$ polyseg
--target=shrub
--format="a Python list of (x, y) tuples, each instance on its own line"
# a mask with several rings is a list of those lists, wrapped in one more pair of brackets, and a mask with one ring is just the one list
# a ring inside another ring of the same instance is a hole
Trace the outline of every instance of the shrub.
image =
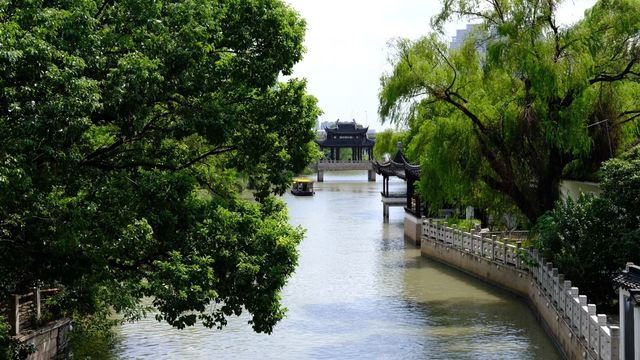
[(551, 261), (594, 303), (601, 307), (612, 309), (616, 298), (611, 278), (625, 266), (626, 262), (640, 263), (640, 195), (640, 151), (627, 156), (606, 162), (602, 168), (602, 193), (600, 197), (583, 195), (576, 201), (556, 204), (555, 208), (540, 218), (534, 230), (537, 235), (538, 245), (545, 257)]

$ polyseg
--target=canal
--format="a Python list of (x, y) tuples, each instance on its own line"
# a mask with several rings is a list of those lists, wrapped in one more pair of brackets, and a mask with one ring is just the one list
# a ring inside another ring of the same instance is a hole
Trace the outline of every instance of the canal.
[[(325, 183), (316, 183), (316, 196), (310, 197), (283, 196), (290, 209), (290, 221), (307, 229), (306, 239), (300, 245), (299, 267), (283, 292), (283, 302), (288, 309), (288, 315), (275, 329), (273, 335), (255, 334), (247, 323), (248, 317), (234, 318), (224, 330), (208, 329), (198, 326), (179, 331), (156, 321), (152, 316), (139, 322), (125, 325), (118, 329), (117, 343), (111, 357), (119, 359), (202, 359), (224, 358), (233, 359), (363, 359), (380, 358), (409, 359), (560, 359), (559, 354), (525, 303), (509, 293), (489, 286), (471, 277), (421, 257), (419, 249), (404, 242), (403, 235), (403, 209), (392, 207), (389, 224), (383, 224), (380, 197), (380, 182), (368, 183), (362, 172), (325, 173)], [(401, 189), (403, 182), (391, 183)]]

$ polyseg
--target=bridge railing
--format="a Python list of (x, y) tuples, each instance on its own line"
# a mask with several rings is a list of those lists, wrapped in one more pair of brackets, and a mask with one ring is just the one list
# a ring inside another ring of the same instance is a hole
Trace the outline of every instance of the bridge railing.
[[(455, 225), (449, 226), (446, 221), (427, 219), (423, 222), (423, 236), (470, 254), (527, 272), (532, 282), (536, 284), (547, 300), (548, 306), (552, 306), (558, 315), (562, 317), (568, 325), (572, 334), (584, 344), (589, 354), (585, 358), (604, 360), (613, 360), (619, 358), (619, 326), (607, 325), (607, 316), (603, 314), (597, 314), (596, 305), (588, 303), (587, 295), (580, 295), (578, 287), (573, 287), (571, 281), (565, 279), (563, 274), (559, 274), (551, 262), (547, 262), (535, 249), (522, 247), (522, 241), (510, 239), (507, 233), (500, 234), (496, 233), (467, 232), (457, 229)], [(518, 232), (517, 237), (523, 239), (523, 234)]]

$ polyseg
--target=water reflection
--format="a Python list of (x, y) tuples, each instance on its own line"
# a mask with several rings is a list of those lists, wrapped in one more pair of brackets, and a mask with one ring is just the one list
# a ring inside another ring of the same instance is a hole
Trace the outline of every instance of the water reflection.
[[(245, 316), (231, 320), (226, 328), (220, 331), (196, 327), (179, 331), (149, 319), (120, 328), (120, 339), (114, 353), (115, 358), (163, 359), (256, 358), (280, 359), (285, 358), (342, 359), (396, 358), (411, 359), (557, 359), (559, 356), (525, 304), (508, 293), (495, 289), (464, 274), (421, 257), (418, 249), (404, 243), (402, 221), (404, 214), (402, 208), (391, 208), (389, 224), (383, 224), (379, 191), (380, 183), (366, 183), (366, 172), (326, 174), (324, 183), (317, 183), (315, 197), (284, 197), (290, 208), (291, 222), (307, 228), (307, 236), (300, 246), (300, 265), (283, 293), (283, 302), (289, 309), (288, 316), (276, 328), (272, 336), (253, 333)], [(399, 189), (404, 185), (400, 182), (390, 184)]]

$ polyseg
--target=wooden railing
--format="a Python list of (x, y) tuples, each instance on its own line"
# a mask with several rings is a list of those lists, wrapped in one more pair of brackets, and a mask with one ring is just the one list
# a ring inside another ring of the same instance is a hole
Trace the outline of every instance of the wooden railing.
[(557, 313), (564, 318), (574, 336), (583, 341), (589, 352), (589, 358), (608, 360), (619, 359), (619, 326), (607, 325), (607, 316), (603, 314), (597, 314), (596, 305), (588, 303), (587, 295), (580, 295), (578, 287), (573, 287), (571, 281), (565, 279), (563, 274), (559, 274), (551, 262), (547, 262), (536, 249), (522, 248), (522, 241), (500, 237), (497, 233), (487, 234), (479, 232), (466, 232), (459, 230), (454, 226), (449, 227), (447, 223), (430, 219), (426, 219), (423, 224), (423, 236), (470, 254), (527, 272), (541, 290), (548, 301), (549, 306), (553, 306)]
[(43, 300), (47, 297), (59, 292), (59, 288), (42, 289), (38, 288), (34, 288), (32, 292), (25, 294), (17, 294), (11, 295), (8, 308), (8, 317), (10, 328), (10, 335), (16, 336), (25, 331), (33, 328), (37, 326), (37, 322), (42, 318), (43, 304)]

